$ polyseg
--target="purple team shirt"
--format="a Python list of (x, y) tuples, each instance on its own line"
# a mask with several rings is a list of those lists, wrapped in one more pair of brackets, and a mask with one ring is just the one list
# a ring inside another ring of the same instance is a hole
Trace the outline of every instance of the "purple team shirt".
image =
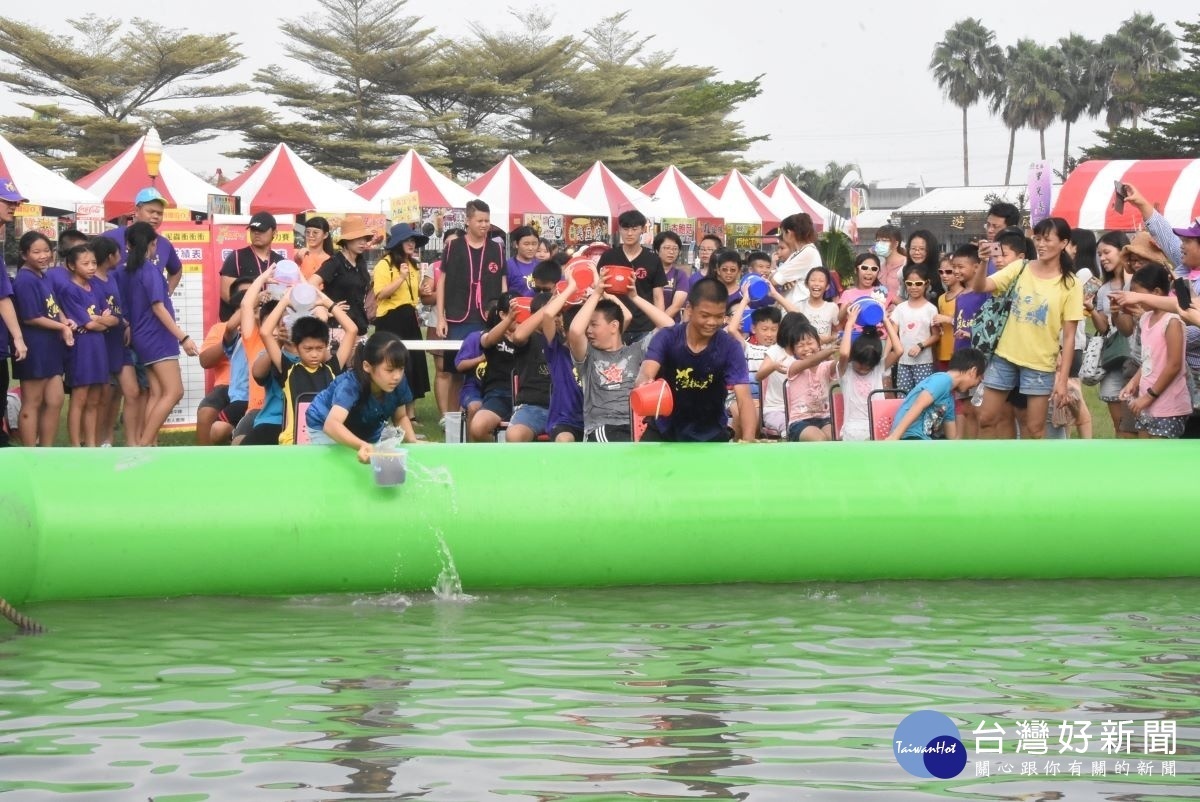
[(546, 361), (549, 368), (552, 388), (548, 410), (547, 433), (551, 433), (556, 426), (569, 426), (583, 431), (583, 399), (582, 390), (575, 374), (574, 364), (568, 345), (561, 335), (557, 335), (547, 342), (544, 350)]
[(961, 350), (972, 346), (970, 336), (975, 317), (981, 308), (991, 295), (985, 292), (962, 292), (955, 298), (955, 329), (954, 350)]
[[(182, 270), (182, 264), (172, 243), (160, 234), (155, 241), (156, 251), (150, 262), (173, 277)], [(123, 226), (106, 232), (102, 235), (114, 241), (119, 249), (120, 261), (117, 269), (123, 269), (127, 259), (127, 252), (126, 233), (128, 226)]]
[(749, 384), (748, 366), (741, 344), (723, 329), (719, 330), (701, 353), (693, 353), (686, 342), (687, 324), (678, 324), (655, 334), (647, 351), (646, 360), (660, 363), (658, 376), (666, 381), (673, 393), (674, 409), (671, 418), (660, 418), (655, 423), (661, 433), (671, 440), (701, 442), (723, 439), (727, 422), (725, 403), (728, 387)]
[[(14, 292), (13, 287), (2, 252), (0, 252), (0, 299), (9, 298), (13, 296)], [(9, 352), (9, 334), (6, 329), (0, 332), (0, 359), (8, 358)]]
[(126, 302), (125, 312), (131, 329), (131, 346), (144, 365), (168, 358), (178, 358), (179, 344), (172, 332), (168, 330), (154, 314), (153, 307), (154, 303), (162, 303), (173, 319), (174, 311), (169, 295), (167, 282), (162, 272), (148, 262), (131, 274), (123, 268), (118, 272), (124, 275), (124, 282), (118, 281), (122, 297)]
[(536, 293), (533, 284), (532, 273), (536, 266), (536, 262), (524, 263), (511, 256), (507, 261), (507, 284), (509, 292), (525, 297), (533, 297)]

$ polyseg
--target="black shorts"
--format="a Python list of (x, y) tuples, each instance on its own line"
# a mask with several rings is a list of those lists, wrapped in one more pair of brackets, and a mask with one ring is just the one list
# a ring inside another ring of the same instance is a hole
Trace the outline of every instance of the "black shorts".
[(219, 412), (229, 406), (230, 402), (229, 398), (228, 385), (216, 385), (201, 401), (198, 406), (198, 409), (213, 409)]
[(253, 427), (251, 431), (242, 442), (241, 445), (279, 445), (279, 438), (284, 427), (280, 424), (262, 424)]
[(632, 434), (630, 426), (626, 425), (603, 425), (598, 427), (590, 433), (584, 438), (586, 442), (632, 442)]
[(721, 432), (714, 435), (711, 439), (702, 441), (696, 440), (681, 441), (673, 434), (664, 434), (655, 425), (648, 425), (641, 439), (642, 442), (730, 442), (733, 436), (733, 431), (727, 428)]
[(245, 415), (248, 407), (248, 401), (231, 401), (219, 412), (218, 419), (235, 427), (242, 419)]
[(559, 435), (564, 433), (571, 434), (576, 442), (584, 442), (584, 433), (582, 428), (573, 426), (568, 424), (558, 424), (551, 428), (549, 434), (551, 441), (556, 440)]

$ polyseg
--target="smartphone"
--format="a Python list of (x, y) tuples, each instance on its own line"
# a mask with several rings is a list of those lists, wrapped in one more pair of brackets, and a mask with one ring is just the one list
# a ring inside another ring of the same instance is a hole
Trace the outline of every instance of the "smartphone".
[(1114, 211), (1118, 214), (1123, 214), (1125, 205), (1126, 196), (1127, 192), (1123, 183), (1119, 180), (1114, 181), (1114, 193), (1115, 197), (1114, 206)]

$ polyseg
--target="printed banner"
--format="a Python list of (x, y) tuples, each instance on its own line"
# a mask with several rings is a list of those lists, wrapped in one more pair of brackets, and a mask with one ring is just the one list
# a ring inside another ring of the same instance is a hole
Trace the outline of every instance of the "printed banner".
[(168, 208), (163, 211), (163, 223), (178, 222), (191, 223), (192, 219), (192, 214), (190, 210), (178, 208)]
[(421, 211), (418, 192), (410, 192), (389, 200), (389, 219), (394, 223), (406, 222), (411, 223), (420, 219)]
[(104, 215), (104, 203), (84, 203), (76, 205), (75, 226), (79, 231), (90, 236), (101, 235), (106, 229), (106, 223)]
[(572, 217), (567, 220), (565, 234), (565, 241), (568, 247), (595, 242), (608, 242), (610, 238), (609, 226), (610, 222), (608, 217), (584, 216), (586, 217)]
[(43, 207), (35, 204), (26, 203), (19, 204), (14, 211), (14, 217), (39, 217), (43, 215)]
[(727, 236), (726, 246), (745, 251), (761, 249), (763, 242), (761, 224), (726, 224), (724, 228)]
[[(219, 297), (218, 265), (211, 269), (213, 248), (211, 226), (186, 222), (164, 222), (158, 233), (172, 243), (183, 266), (181, 279), (172, 296), (177, 324), (197, 343), (202, 342), (209, 326), (217, 321), (217, 304)], [(206, 394), (206, 372), (199, 364), (199, 360), (181, 355), (180, 365), (184, 389), (184, 396), (167, 418), (164, 428), (173, 428), (194, 426), (197, 407)], [(245, 229), (241, 226), (240, 233), (245, 237)]]
[(14, 223), (15, 234), (19, 237), (24, 234), (33, 231), (39, 232), (45, 236), (52, 242), (56, 242), (58, 238), (58, 221), (56, 217), (44, 216), (24, 216), (15, 218)]
[(677, 218), (664, 218), (661, 222), (660, 231), (671, 231), (680, 237), (684, 246), (684, 250), (696, 241), (696, 227), (695, 220), (691, 219)]
[(522, 225), (531, 226), (540, 238), (544, 238), (554, 242), (564, 242), (564, 219), (563, 215), (547, 214), (524, 214)]
[(1028, 198), (1030, 226), (1035, 226), (1040, 222), (1050, 216), (1053, 172), (1048, 161), (1043, 160), (1032, 163), (1029, 171), (1027, 196)]
[(208, 194), (208, 214), (210, 218), (214, 215), (219, 214), (236, 215), (240, 213), (240, 199), (238, 196), (222, 194)]
[(726, 227), (723, 219), (719, 218), (696, 219), (696, 237), (698, 241), (709, 235), (714, 235), (720, 238), (724, 243), (726, 236)]
[(434, 232), (424, 250), (439, 251), (443, 250), (443, 236), (446, 231), (454, 228), (465, 229), (466, 223), (466, 216), (465, 209), (455, 209), (443, 207), (422, 207), (420, 217), (421, 226), (432, 225)]

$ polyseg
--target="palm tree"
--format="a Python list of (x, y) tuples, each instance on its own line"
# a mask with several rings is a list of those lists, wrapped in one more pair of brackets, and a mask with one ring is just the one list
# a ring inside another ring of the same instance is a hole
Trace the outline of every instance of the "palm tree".
[(1061, 119), (1065, 122), (1063, 162), (1063, 176), (1069, 172), (1069, 154), (1071, 127), (1085, 114), (1093, 118), (1102, 109), (1107, 98), (1108, 89), (1100, 57), (1100, 48), (1098, 43), (1072, 32), (1069, 36), (1061, 38), (1058, 43), (1062, 79), (1057, 86), (1064, 99)]
[(962, 110), (964, 185), (969, 185), (969, 161), (967, 112), (970, 107), (994, 93), (999, 82), (1004, 53), (995, 42), (995, 33), (986, 28), (979, 19), (967, 18), (957, 22), (945, 32), (943, 40), (936, 45), (929, 66), (937, 83), (949, 101)]
[(1027, 126), (1039, 131), (1041, 156), (1045, 160), (1045, 130), (1061, 114), (1065, 101), (1057, 87), (1062, 67), (1056, 51), (1028, 39), (1020, 39), (1015, 46), (1007, 47), (1006, 66), (1002, 86), (992, 95), (991, 110), (1000, 114), (1010, 132), (1010, 139), (1005, 181), (1006, 186), (1010, 183), (1015, 146), (1015, 135), (1018, 129)]
[(1105, 36), (1101, 43), (1102, 56), (1109, 68), (1108, 79), (1109, 97), (1107, 103), (1106, 121), (1110, 130), (1132, 120), (1133, 129), (1137, 129), (1138, 121), (1145, 109), (1144, 92), (1147, 80), (1151, 75), (1174, 68), (1181, 56), (1175, 37), (1165, 24), (1157, 22), (1152, 14), (1136, 13), (1120, 25), (1115, 33)]

